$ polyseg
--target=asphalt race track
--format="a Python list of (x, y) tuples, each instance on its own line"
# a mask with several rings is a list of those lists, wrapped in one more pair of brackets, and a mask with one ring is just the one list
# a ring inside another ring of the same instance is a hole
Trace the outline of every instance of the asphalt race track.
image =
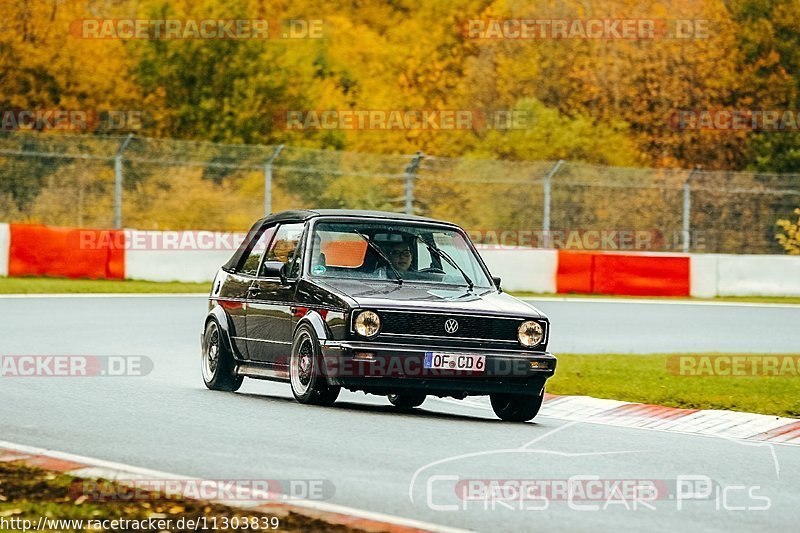
[[(413, 414), (396, 414), (383, 398), (343, 392), (333, 408), (306, 407), (294, 402), (288, 385), (248, 380), (238, 394), (206, 391), (199, 372), (199, 334), (206, 307), (203, 297), (0, 297), (0, 355), (146, 355), (154, 364), (148, 376), (75, 378), (30, 377), (0, 378), (0, 440), (54, 449), (169, 472), (214, 479), (330, 480), (327, 502), (462, 528), (486, 531), (520, 530), (597, 531), (622, 530), (793, 531), (798, 524), (797, 473), (800, 469), (800, 448), (566, 421), (548, 417), (546, 407), (533, 424), (500, 423), (490, 411), (448, 400), (429, 399)], [(554, 323), (552, 345), (553, 352), (656, 352), (679, 351), (796, 352), (800, 344), (800, 307), (778, 307), (553, 301), (539, 303)], [(556, 483), (578, 476), (658, 485), (662, 497), (654, 501), (644, 498), (637, 504), (591, 500), (568, 501), (556, 495), (548, 501), (500, 502), (466, 501), (456, 497), (456, 481), (481, 487), (489, 480), (551, 480)], [(692, 487), (708, 495), (687, 502)]]

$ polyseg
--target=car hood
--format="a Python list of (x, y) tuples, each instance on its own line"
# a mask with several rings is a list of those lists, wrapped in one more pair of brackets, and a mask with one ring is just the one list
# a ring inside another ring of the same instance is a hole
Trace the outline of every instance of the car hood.
[(315, 280), (318, 285), (353, 300), (358, 307), (386, 309), (414, 309), (430, 311), (477, 313), (500, 316), (519, 316), (535, 318), (545, 318), (544, 314), (534, 307), (512, 296), (490, 289), (476, 289), (469, 291), (466, 287), (442, 286), (406, 282), (402, 285), (380, 281), (375, 282), (345, 279), (326, 279), (325, 281)]

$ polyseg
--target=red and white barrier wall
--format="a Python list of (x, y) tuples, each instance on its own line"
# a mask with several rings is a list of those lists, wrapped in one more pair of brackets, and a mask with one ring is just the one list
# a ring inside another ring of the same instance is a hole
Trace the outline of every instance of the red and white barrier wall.
[[(11, 224), (9, 234), (8, 259), (8, 276), (59, 276), (73, 278), (125, 279), (125, 249), (113, 245), (123, 239), (119, 230), (78, 230), (70, 228), (23, 224)], [(94, 245), (86, 247), (84, 239), (93, 240)], [(109, 237), (104, 240), (101, 236)]]
[(652, 296), (688, 296), (692, 293), (690, 270), (691, 261), (688, 255), (644, 253), (587, 252), (579, 251), (524, 249), (500, 250), (490, 247), (478, 247), (479, 251), (492, 272), (502, 278), (502, 286), (508, 290), (553, 293), (571, 293)]
[[(647, 296), (800, 296), (800, 257), (768, 255), (690, 254), (598, 252), (478, 246), (478, 250), (494, 275), (500, 276), (505, 290), (541, 293), (582, 293)], [(0, 224), (0, 276), (58, 276), (74, 278), (133, 279), (156, 281), (208, 282), (227, 260), (244, 237), (243, 233), (234, 234), (202, 231), (168, 232), (129, 230), (84, 230), (25, 224)]]
[(640, 253), (634, 254), (585, 252), (562, 251), (558, 252), (558, 262), (556, 276), (557, 293), (581, 293), (649, 296), (690, 296), (690, 261), (688, 256)]
[(525, 291), (539, 293), (557, 293), (556, 277), (555, 275), (558, 262), (558, 252), (554, 250), (546, 250), (526, 248), (510, 249), (494, 249), (490, 247), (478, 246), (478, 250), (493, 275), (502, 277), (502, 286), (505, 290), (514, 291)]
[(692, 256), (693, 267), (698, 271), (693, 287), (693, 296), (800, 296), (800, 256), (706, 254)]
[(10, 231), (9, 224), (4, 223), (0, 223), (0, 276), (8, 276), (9, 247), (10, 245)]
[(161, 281), (210, 282), (221, 265), (227, 262), (246, 234), (219, 233), (203, 231), (187, 231), (169, 232), (125, 230), (127, 248), (125, 258), (126, 278), (133, 279)]

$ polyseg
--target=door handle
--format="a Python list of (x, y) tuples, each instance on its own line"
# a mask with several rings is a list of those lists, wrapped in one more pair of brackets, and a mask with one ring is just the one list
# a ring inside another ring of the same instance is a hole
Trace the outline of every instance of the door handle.
[(250, 286), (247, 291), (249, 295), (254, 296), (258, 295), (261, 291), (260, 287), (256, 286)]

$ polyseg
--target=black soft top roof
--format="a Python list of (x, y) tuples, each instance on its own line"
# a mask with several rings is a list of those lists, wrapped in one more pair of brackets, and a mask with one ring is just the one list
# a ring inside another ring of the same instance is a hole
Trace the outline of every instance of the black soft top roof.
[(431, 218), (400, 213), (371, 210), (329, 209), (316, 209), (314, 210), (292, 210), (275, 213), (263, 218), (258, 222), (262, 224), (267, 223), (297, 220), (297, 221), (304, 220), (320, 216), (347, 216), (377, 218), (414, 221), (441, 222)]
[(263, 227), (278, 222), (301, 222), (313, 218), (323, 216), (346, 216), (397, 220), (431, 222), (449, 224), (449, 223), (426, 217), (391, 212), (368, 210), (331, 209), (316, 209), (314, 210), (289, 210), (271, 214), (255, 222), (249, 231), (246, 238), (228, 261), (222, 267), (227, 270), (232, 270), (236, 268), (243, 256), (247, 251), (253, 238), (260, 234)]

